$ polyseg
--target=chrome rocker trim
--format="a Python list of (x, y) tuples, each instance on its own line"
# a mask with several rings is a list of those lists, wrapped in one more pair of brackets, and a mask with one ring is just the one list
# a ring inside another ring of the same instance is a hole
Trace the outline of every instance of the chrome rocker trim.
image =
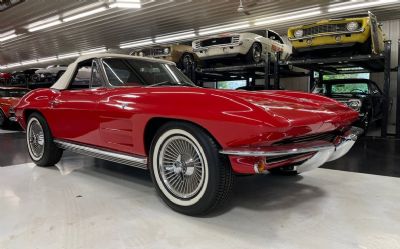
[(321, 141), (302, 143), (286, 146), (273, 146), (260, 149), (261, 148), (252, 148), (224, 150), (219, 153), (234, 156), (257, 157), (279, 156), (286, 155), (291, 155), (310, 152), (317, 152), (313, 156), (301, 164), (294, 167), (296, 171), (300, 173), (317, 168), (323, 165), (324, 163), (335, 160), (343, 156), (351, 149), (358, 137), (363, 133), (363, 129), (355, 127), (353, 127), (340, 136), (341, 142), (335, 145), (332, 143)]
[(73, 143), (59, 140), (54, 140), (54, 142), (59, 148), (71, 151), (80, 154), (97, 158), (105, 160), (123, 164), (134, 167), (144, 169), (148, 169), (147, 164), (147, 158), (138, 156), (133, 156), (121, 153), (113, 152), (104, 150), (97, 148), (92, 147)]

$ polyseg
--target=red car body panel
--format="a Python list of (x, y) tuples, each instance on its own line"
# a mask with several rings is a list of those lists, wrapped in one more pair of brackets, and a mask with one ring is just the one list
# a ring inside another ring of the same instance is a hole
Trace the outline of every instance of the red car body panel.
[[(267, 146), (282, 139), (343, 129), (347, 127), (358, 118), (358, 113), (353, 111), (344, 105), (325, 97), (312, 94), (288, 91), (262, 91), (256, 92), (221, 90), (192, 87), (144, 87), (102, 88), (82, 90), (65, 90), (43, 89), (33, 91), (25, 96), (15, 109), (17, 118), (22, 127), (26, 127), (26, 112), (30, 110), (39, 111), (46, 119), (55, 138), (76, 142), (140, 156), (147, 156), (148, 152), (145, 143), (146, 126), (154, 119), (173, 119), (182, 120), (194, 123), (202, 127), (212, 135), (223, 149), (229, 148)], [(235, 172), (240, 173), (255, 172), (251, 169), (246, 167), (247, 162), (240, 162), (237, 157), (230, 156), (232, 166)]]
[[(19, 102), (21, 98), (11, 97), (0, 97), (0, 108), (3, 112), (6, 118), (9, 118), (10, 116), (9, 109), (14, 106)], [(19, 89), (26, 90), (25, 88), (11, 87), (0, 87), (0, 90), (8, 90)]]

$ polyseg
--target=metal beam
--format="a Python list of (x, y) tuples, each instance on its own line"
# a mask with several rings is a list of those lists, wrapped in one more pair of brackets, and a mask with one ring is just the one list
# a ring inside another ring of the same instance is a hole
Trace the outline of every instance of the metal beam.
[(396, 112), (396, 138), (400, 138), (400, 38), (398, 41), (398, 57), (397, 76), (397, 91)]
[(274, 89), (279, 90), (280, 88), (280, 75), (279, 68), (280, 54), (281, 54), (279, 51), (275, 53), (274, 70)]
[(384, 73), (384, 80), (383, 95), (384, 99), (383, 104), (383, 116), (381, 130), (381, 136), (386, 138), (387, 134), (387, 130), (389, 114), (389, 100), (390, 82), (391, 60), (391, 41), (389, 40), (385, 42), (384, 58), (385, 62)]
[(268, 90), (269, 88), (270, 90), (270, 68), (271, 54), (269, 53), (267, 53), (267, 55), (265, 59), (265, 67), (264, 84), (264, 89)]

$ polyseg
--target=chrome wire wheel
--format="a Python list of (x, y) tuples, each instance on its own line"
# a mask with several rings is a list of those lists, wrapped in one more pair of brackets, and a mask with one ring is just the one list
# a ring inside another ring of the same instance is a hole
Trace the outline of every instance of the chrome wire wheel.
[(203, 156), (196, 144), (186, 137), (181, 135), (177, 135), (168, 138), (161, 146), (158, 161), (158, 170), (162, 180), (168, 191), (178, 198), (183, 199), (189, 199), (198, 194), (204, 184), (205, 174), (205, 164)]
[(39, 160), (43, 156), (45, 143), (44, 136), (44, 132), (42, 126), (39, 121), (35, 118), (32, 118), (29, 123), (28, 126), (27, 137), (29, 150), (31, 154), (31, 155), (35, 160)]

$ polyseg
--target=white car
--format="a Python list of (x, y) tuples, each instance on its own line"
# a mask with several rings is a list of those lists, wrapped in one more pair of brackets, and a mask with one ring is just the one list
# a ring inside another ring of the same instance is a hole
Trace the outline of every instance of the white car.
[(34, 80), (37, 82), (45, 80), (49, 80), (53, 79), (56, 80), (61, 77), (62, 74), (66, 71), (67, 67), (66, 65), (51, 65), (46, 68), (40, 69), (36, 71), (35, 72)]
[(241, 33), (230, 33), (213, 36), (193, 41), (192, 45), (195, 53), (202, 60), (211, 60), (236, 57), (240, 56), (244, 57), (248, 63), (259, 63), (265, 60), (268, 53), (272, 53), (272, 59), (274, 59), (274, 52), (281, 51), (281, 60), (286, 60), (292, 52), (291, 46), (285, 44), (282, 38), (275, 32), (268, 30), (259, 30), (261, 31), (256, 31)]

